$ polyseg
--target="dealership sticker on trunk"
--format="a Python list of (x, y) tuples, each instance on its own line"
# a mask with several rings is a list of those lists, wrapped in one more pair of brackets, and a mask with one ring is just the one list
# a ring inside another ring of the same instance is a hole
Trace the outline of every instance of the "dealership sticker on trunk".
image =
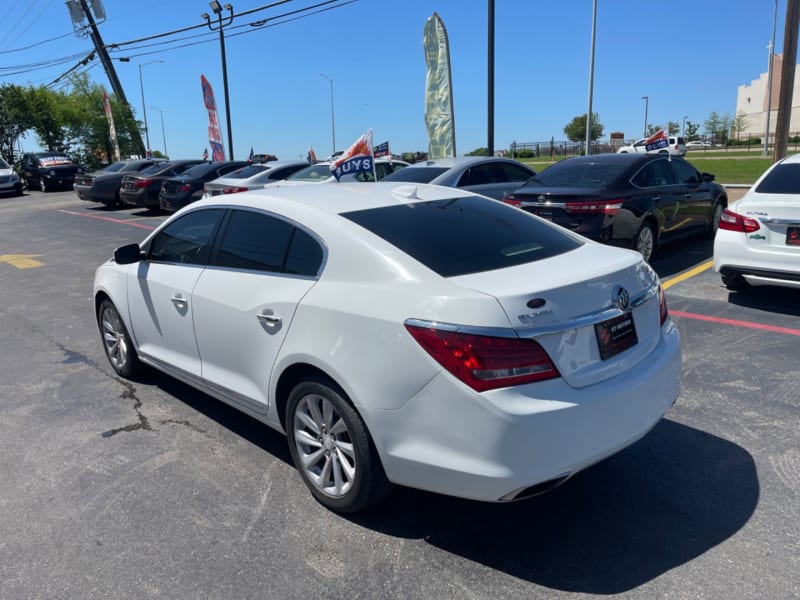
[(601, 358), (605, 360), (635, 345), (638, 341), (632, 314), (627, 313), (595, 325), (595, 329)]

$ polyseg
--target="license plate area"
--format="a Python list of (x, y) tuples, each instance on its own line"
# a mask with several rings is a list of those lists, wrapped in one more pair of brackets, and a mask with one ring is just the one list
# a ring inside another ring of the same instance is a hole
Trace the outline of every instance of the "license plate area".
[(786, 239), (786, 245), (793, 246), (800, 246), (800, 226), (793, 226), (787, 228)]
[(631, 313), (627, 313), (600, 323), (595, 324), (595, 331), (601, 358), (603, 360), (610, 358), (632, 347), (638, 343), (633, 316)]

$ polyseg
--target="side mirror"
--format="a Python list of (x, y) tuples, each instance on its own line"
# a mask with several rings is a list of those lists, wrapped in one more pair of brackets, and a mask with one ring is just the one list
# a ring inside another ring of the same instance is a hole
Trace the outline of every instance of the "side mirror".
[(702, 175), (702, 180), (705, 182), (712, 182), (715, 180), (715, 176), (716, 175), (705, 172), (703, 172)]
[(143, 258), (143, 254), (138, 244), (129, 244), (115, 249), (113, 257), (116, 263), (121, 264), (132, 264), (138, 262)]

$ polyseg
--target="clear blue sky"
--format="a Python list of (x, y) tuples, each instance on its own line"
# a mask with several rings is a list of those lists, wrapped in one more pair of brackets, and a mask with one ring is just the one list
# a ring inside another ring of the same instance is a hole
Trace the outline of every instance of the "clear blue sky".
[[(321, 0), (294, 0), (236, 19), (226, 31), (226, 50), (235, 158), (245, 158), (251, 149), (287, 158), (304, 157), (309, 145), (322, 157), (332, 150), (330, 84), (320, 73), (333, 79), (336, 146), (342, 150), (371, 127), (375, 144), (388, 140), (393, 153), (428, 149), (424, 118), (425, 66), (422, 42), (425, 20), (438, 11), (447, 29), (450, 42), (458, 155), (487, 145), (487, 2), (483, 0), (361, 0), (291, 21), (276, 19), (259, 28), (248, 24), (306, 7)], [(766, 72), (775, 0), (598, 0), (593, 105), (607, 134), (620, 130), (629, 139), (642, 135), (646, 103), (641, 96), (648, 96), (648, 123), (703, 122), (711, 112), (735, 114), (737, 88)], [(511, 143), (564, 139), (563, 126), (587, 110), (593, 0), (495, 0), (495, 149), (507, 148)], [(200, 77), (203, 73), (214, 87), (227, 151), (219, 35), (203, 28), (149, 42), (121, 46), (111, 57), (130, 57), (130, 62), (113, 61), (122, 85), (138, 119), (143, 117), (138, 64), (142, 70), (151, 148), (163, 150), (161, 113), (164, 120), (167, 150), (172, 158), (198, 157), (207, 146), (207, 116), (202, 100)], [(94, 49), (90, 40), (76, 37), (64, 0), (4, 0), (0, 6), (0, 84), (37, 85), (50, 83)], [(98, 26), (105, 44), (116, 44), (203, 23), (200, 13), (211, 12), (207, 0), (104, 0), (107, 20)], [(782, 52), (786, 1), (778, 1), (776, 51)], [(234, 14), (268, 5), (264, 0), (233, 0)], [(106, 74), (96, 59), (87, 73), (111, 92)], [(21, 142), (25, 151), (39, 147), (32, 135)]]

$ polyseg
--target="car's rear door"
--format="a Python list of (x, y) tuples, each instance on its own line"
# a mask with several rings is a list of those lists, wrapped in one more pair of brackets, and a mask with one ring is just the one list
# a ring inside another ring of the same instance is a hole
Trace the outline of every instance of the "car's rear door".
[(322, 244), (308, 232), (287, 221), (263, 212), (237, 208), (229, 211), (209, 266), (199, 278), (192, 295), (196, 336), (202, 363), (202, 375), (204, 383), (226, 398), (258, 412), (266, 412), (268, 405), (268, 383), (270, 371), (293, 319), (298, 303), (316, 282), (324, 254)]

